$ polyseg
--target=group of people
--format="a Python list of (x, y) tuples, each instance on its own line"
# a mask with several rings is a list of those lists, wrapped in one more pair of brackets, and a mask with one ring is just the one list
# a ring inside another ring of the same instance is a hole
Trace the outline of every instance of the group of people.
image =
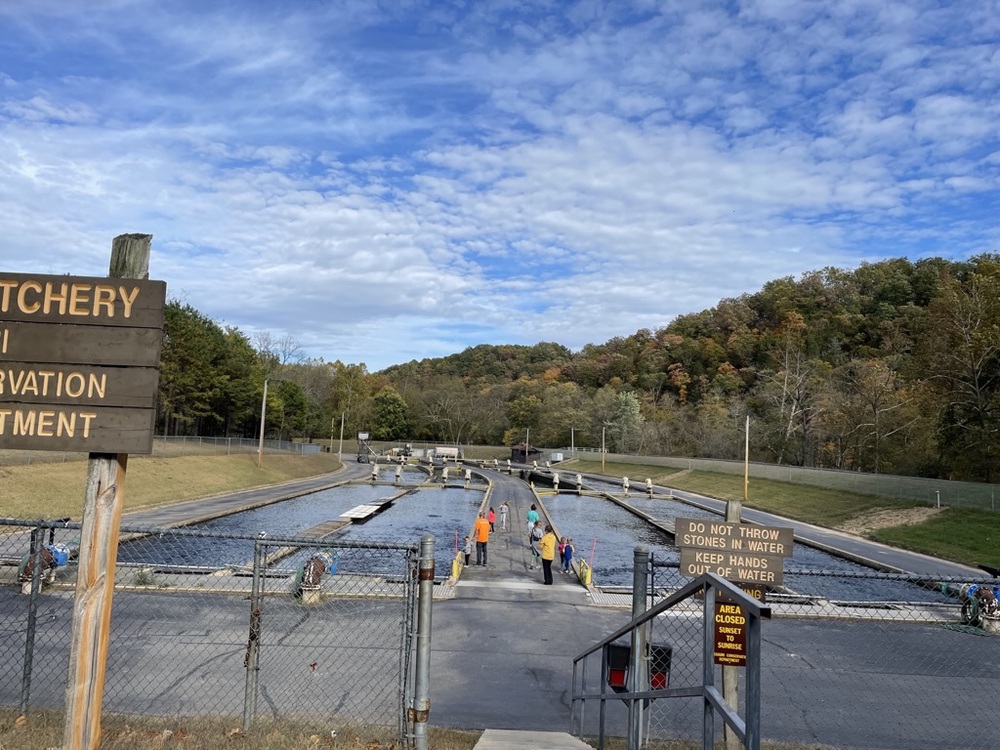
[(480, 512), (474, 525), (472, 537), (466, 535), (463, 550), (465, 566), (469, 566), (470, 562), (474, 536), (476, 552), (476, 566), (487, 567), (488, 557), (488, 543), (490, 534), (495, 532), (495, 525), (499, 517), (501, 528), (506, 532), (509, 507), (506, 500), (500, 505), (499, 516), (493, 507), (489, 508), (488, 512)]
[(536, 505), (532, 504), (526, 516), (528, 524), (528, 541), (532, 556), (532, 562), (529, 569), (534, 569), (540, 565), (543, 571), (543, 583), (548, 586), (553, 584), (552, 564), (558, 551), (560, 562), (561, 572), (565, 574), (571, 571), (574, 548), (571, 538), (563, 537), (557, 540), (551, 525), (546, 524), (543, 531), (542, 525)]
[[(530, 569), (541, 567), (543, 574), (543, 584), (553, 585), (552, 565), (558, 552), (561, 572), (567, 574), (571, 572), (575, 549), (572, 538), (563, 537), (557, 540), (551, 525), (543, 526), (536, 505), (532, 504), (526, 516), (528, 525), (528, 542), (532, 557)], [(495, 523), (499, 519), (502, 529), (506, 532), (509, 506), (506, 500), (500, 506), (499, 516), (492, 506), (487, 512), (480, 512), (474, 525), (472, 536), (466, 536), (463, 550), (465, 565), (469, 567), (474, 540), (476, 552), (476, 567), (488, 567), (488, 545), (490, 534), (495, 532)]]

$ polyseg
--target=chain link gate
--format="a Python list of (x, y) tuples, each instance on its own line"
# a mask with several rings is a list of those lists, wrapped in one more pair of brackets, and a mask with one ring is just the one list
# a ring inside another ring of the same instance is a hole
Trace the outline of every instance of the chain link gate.
[[(418, 546), (388, 543), (319, 541), (307, 538), (266, 538), (199, 531), (122, 527), (116, 575), (103, 706), (104, 713), (197, 717), (226, 717), (246, 730), (263, 721), (290, 720), (317, 724), (332, 731), (379, 730), (385, 737), (406, 738), (407, 712), (413, 701), (413, 657), (417, 592)], [(0, 541), (0, 647), (7, 656), (0, 661), (0, 704), (11, 706), (60, 709), (64, 706), (75, 583), (75, 557), (80, 524), (2, 519)], [(45, 549), (55, 554), (25, 574), (25, 555), (42, 559), (37, 540), (44, 536)]]

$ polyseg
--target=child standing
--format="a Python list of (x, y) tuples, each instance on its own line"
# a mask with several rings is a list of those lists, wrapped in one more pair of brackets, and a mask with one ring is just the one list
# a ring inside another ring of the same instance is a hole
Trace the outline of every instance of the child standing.
[(568, 538), (564, 546), (563, 553), (563, 573), (570, 573), (572, 569), (572, 561), (574, 550), (573, 542), (572, 538)]
[(567, 539), (565, 536), (559, 538), (557, 546), (557, 550), (559, 555), (560, 565), (561, 568), (564, 567), (564, 550)]
[(466, 536), (464, 542), (464, 562), (465, 566), (469, 566), (472, 549), (472, 542), (469, 536)]

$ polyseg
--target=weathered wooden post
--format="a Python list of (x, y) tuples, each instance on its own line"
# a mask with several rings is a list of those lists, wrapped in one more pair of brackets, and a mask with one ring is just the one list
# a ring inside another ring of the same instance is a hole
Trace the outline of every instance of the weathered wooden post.
[[(128, 453), (90, 453), (82, 524), (77, 583), (74, 607), (63, 746), (65, 750), (93, 750), (99, 747), (101, 714), (120, 523), (123, 506)], [(109, 277), (123, 279), (148, 279), (151, 234), (127, 234), (116, 237), (113, 242)], [(150, 419), (149, 434), (151, 443), (153, 413)], [(158, 363), (159, 346), (155, 355)]]
[[(726, 522), (741, 523), (741, 519), (743, 503), (748, 502), (749, 454), (749, 416), (746, 416), (744, 475), (743, 502), (731, 499), (727, 501), (725, 515)], [(739, 668), (734, 666), (722, 666), (723, 696), (731, 708), (736, 712), (739, 707)], [(737, 750), (742, 743), (727, 723), (724, 728), (724, 741), (726, 750)]]

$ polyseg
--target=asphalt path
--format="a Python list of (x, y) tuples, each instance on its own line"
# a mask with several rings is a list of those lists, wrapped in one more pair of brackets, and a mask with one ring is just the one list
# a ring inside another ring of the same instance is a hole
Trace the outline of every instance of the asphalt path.
[(123, 513), (121, 524), (125, 526), (172, 528), (194, 524), (319, 491), (370, 476), (371, 465), (344, 461), (342, 468), (335, 472), (277, 484), (176, 503), (144, 508)]

